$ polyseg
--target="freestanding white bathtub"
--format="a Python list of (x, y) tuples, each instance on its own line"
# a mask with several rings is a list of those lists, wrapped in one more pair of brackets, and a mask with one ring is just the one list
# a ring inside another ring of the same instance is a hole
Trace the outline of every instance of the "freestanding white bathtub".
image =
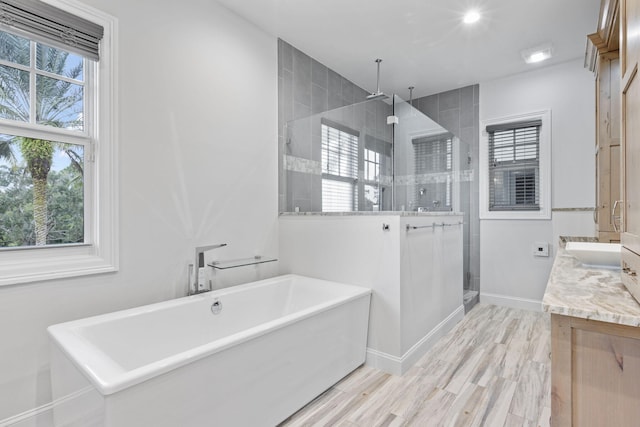
[(273, 426), (285, 419), (364, 362), (371, 290), (365, 288), (293, 275), (286, 275), (221, 290), (50, 326), (48, 330), (52, 341), (52, 386), (55, 400), (71, 396), (77, 405), (65, 405), (54, 413), (54, 424), (69, 426), (101, 425), (111, 427), (174, 426)]

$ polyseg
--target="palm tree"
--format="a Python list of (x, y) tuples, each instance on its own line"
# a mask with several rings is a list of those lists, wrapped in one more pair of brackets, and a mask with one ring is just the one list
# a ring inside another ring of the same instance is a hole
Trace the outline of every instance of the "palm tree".
[[(26, 169), (33, 179), (33, 198), (34, 224), (37, 246), (46, 245), (48, 230), (47, 197), (47, 180), (57, 143), (47, 140), (22, 137), (15, 137), (13, 142), (18, 144), (22, 156), (26, 162)], [(72, 124), (68, 118), (78, 116), (81, 111), (83, 96), (82, 87), (64, 80), (38, 75), (36, 79), (36, 115), (35, 119), (36, 123), (57, 127), (68, 127)], [(0, 70), (0, 117), (25, 122), (30, 122), (30, 105), (33, 98), (30, 93), (30, 78), (29, 73), (18, 68), (3, 66)], [(77, 80), (83, 71), (82, 62), (67, 69), (69, 53), (61, 50), (39, 45), (36, 51), (36, 63), (38, 69)], [(29, 43), (23, 38), (0, 31), (0, 57), (18, 64), (29, 64)], [(67, 147), (63, 150), (69, 155), (74, 165), (79, 166), (77, 154)], [(4, 158), (8, 155), (6, 148), (4, 148)]]
[(12, 163), (15, 161), (15, 156), (11, 146), (11, 140), (0, 140), (0, 160), (4, 160), (8, 161)]

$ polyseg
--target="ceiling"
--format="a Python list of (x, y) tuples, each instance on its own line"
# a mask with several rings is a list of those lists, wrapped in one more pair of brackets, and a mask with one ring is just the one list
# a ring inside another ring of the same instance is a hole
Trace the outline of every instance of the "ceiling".
[[(585, 51), (586, 35), (596, 31), (600, 0), (217, 0), (224, 5), (271, 34), (281, 38), (370, 92), (376, 90), (376, 71), (374, 58), (381, 58), (381, 90), (408, 98), (408, 86), (415, 86), (414, 97), (436, 93), (582, 57)], [(554, 56), (543, 63), (525, 64), (520, 51), (551, 42)], [(464, 13), (472, 7), (481, 13), (481, 20), (471, 25), (461, 23)]]

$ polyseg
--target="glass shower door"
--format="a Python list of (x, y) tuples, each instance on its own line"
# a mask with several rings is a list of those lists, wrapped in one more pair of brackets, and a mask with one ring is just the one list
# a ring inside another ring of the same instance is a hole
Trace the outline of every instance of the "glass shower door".
[(394, 96), (394, 114), (398, 122), (394, 127), (394, 170), (395, 210), (402, 211), (433, 212), (460, 212), (460, 192), (458, 175), (460, 175), (460, 146), (458, 138), (433, 120), (397, 96)]

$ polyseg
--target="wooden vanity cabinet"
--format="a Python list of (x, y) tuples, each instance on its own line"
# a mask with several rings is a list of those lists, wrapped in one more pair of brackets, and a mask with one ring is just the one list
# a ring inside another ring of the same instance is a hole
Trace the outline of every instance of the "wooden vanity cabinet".
[(551, 404), (552, 408), (551, 427), (600, 427), (605, 426), (628, 427), (637, 427), (640, 422), (640, 345), (640, 328), (553, 314), (551, 318), (552, 378)]
[[(636, 300), (640, 302), (640, 78), (637, 73), (640, 60), (640, 0), (602, 0), (598, 32), (588, 36), (592, 44), (586, 59), (597, 75), (597, 117), (598, 229), (601, 240), (610, 241), (614, 238), (607, 229), (615, 198), (615, 150), (620, 152), (620, 215), (620, 240), (622, 244), (622, 281)], [(640, 426), (640, 327), (591, 320), (551, 313), (551, 427), (598, 427), (602, 426), (635, 427)], [(620, 108), (619, 135), (616, 131), (614, 102), (616, 89), (620, 96)], [(619, 42), (619, 60), (614, 51), (617, 47)], [(619, 63), (620, 72), (615, 71)], [(611, 197), (605, 196), (607, 190)]]
[(621, 76), (622, 126), (621, 130), (622, 142), (622, 195), (623, 201), (621, 242), (627, 252), (623, 264), (622, 281), (636, 299), (640, 301), (640, 288), (636, 277), (640, 272), (634, 267), (640, 264), (640, 79), (638, 75), (638, 64), (640, 60), (640, 0), (620, 0), (620, 58)]

